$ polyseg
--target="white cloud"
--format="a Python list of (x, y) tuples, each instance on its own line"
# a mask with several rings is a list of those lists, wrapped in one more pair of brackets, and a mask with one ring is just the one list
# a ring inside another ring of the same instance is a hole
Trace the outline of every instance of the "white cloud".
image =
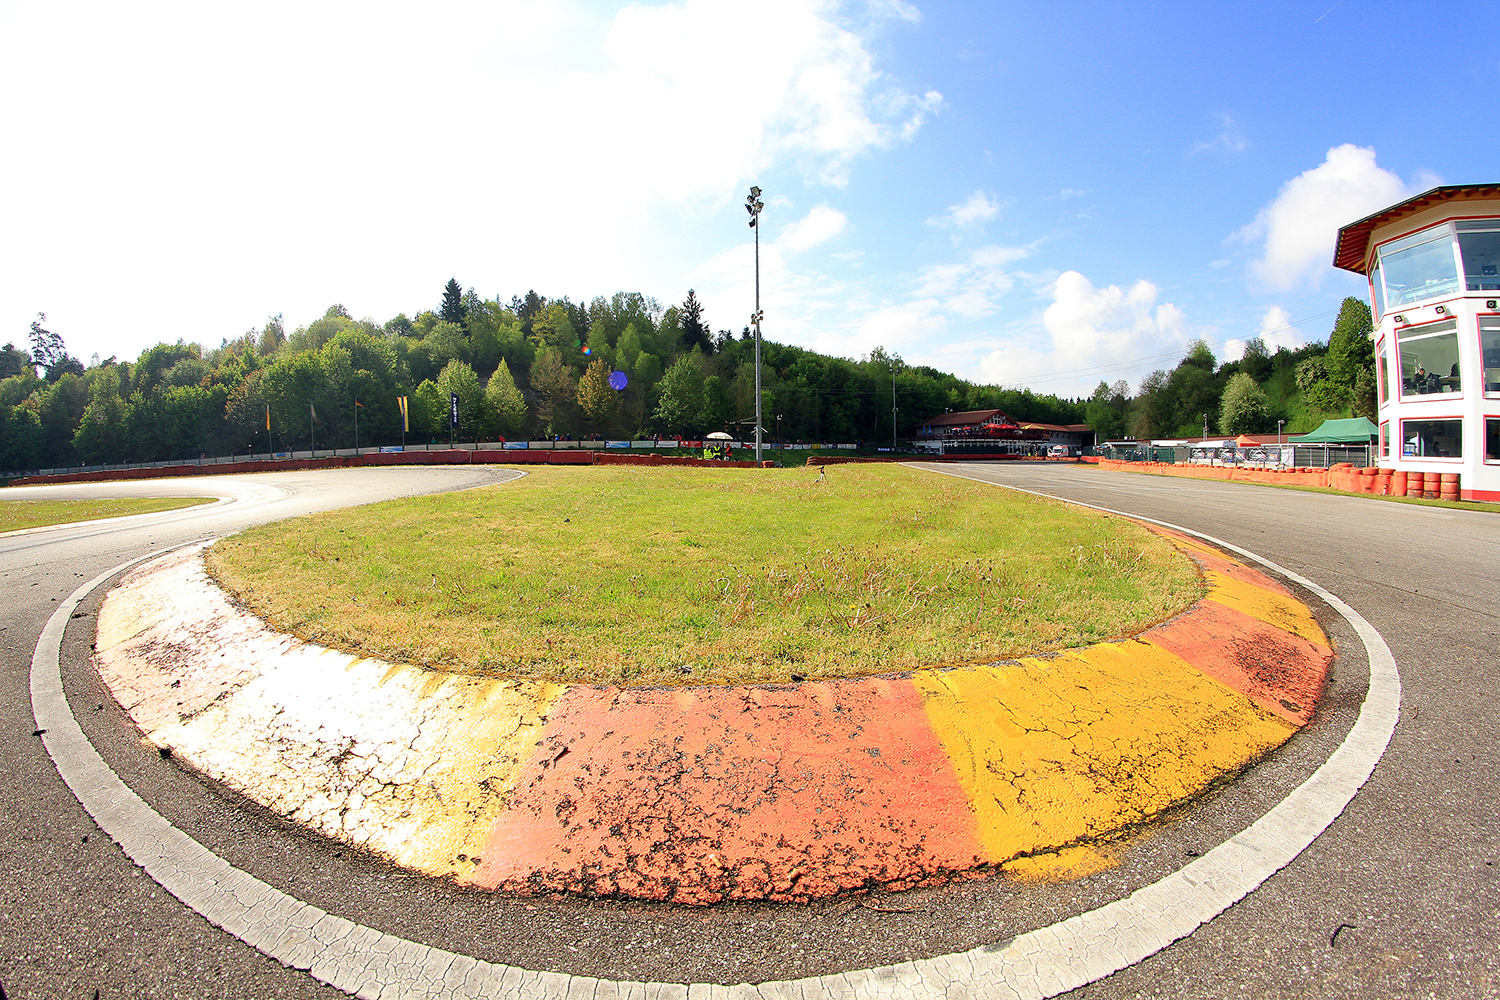
[(1157, 303), (1158, 289), (1144, 279), (1125, 289), (1115, 285), (1097, 288), (1081, 273), (1069, 270), (1058, 277), (1052, 287), (1052, 303), (1045, 309), (1041, 321), (1048, 339), (1010, 340), (978, 361), (982, 378), (992, 383), (1031, 386), (1042, 392), (1053, 392), (1063, 395), (1087, 395), (1101, 379), (1109, 383), (1121, 377), (1131, 378), (1155, 367), (1171, 367), (1156, 360), (1184, 348), (1190, 338), (1184, 327), (1184, 313), (1170, 302)]
[[(880, 74), (871, 51), (834, 6), (813, 0), (763, 0), (754, 19), (775, 41), (757, 47), (754, 72), (740, 72), (748, 37), (743, 7), (713, 0), (631, 5), (612, 12), (575, 0), (496, 0), (362, 11), (269, 1), (253, 13), (211, 6), (178, 11), (97, 3), (90, 8), (0, 7), (0, 92), (26, 98), (0, 102), (0, 131), (18, 153), (0, 160), (0, 189), (28, 194), (6, 202), (0, 248), (0, 324), (22, 330), (37, 310), (46, 310), (75, 352), (129, 355), (162, 338), (216, 341), (280, 311), (292, 325), (314, 319), (333, 300), (380, 319), (432, 304), (450, 274), (486, 293), (596, 294), (626, 287), (671, 296), (702, 250), (705, 207), (727, 208), (752, 183), (792, 174), (807, 183), (842, 186), (859, 157), (910, 139), (943, 101), (936, 92), (908, 92)], [(787, 250), (828, 231), (833, 215), (797, 229)], [(172, 275), (173, 309), (162, 310), (162, 275)]]
[(973, 251), (966, 262), (932, 265), (921, 269), (914, 294), (920, 298), (938, 299), (942, 309), (965, 319), (981, 319), (997, 311), (999, 297), (1013, 288), (1019, 274), (1007, 269), (1006, 265), (1029, 256), (1033, 248), (987, 245)]
[(990, 197), (985, 191), (978, 190), (962, 203), (951, 206), (945, 215), (939, 218), (929, 220), (930, 224), (963, 227), (976, 225), (994, 218), (1002, 205)]
[[(1293, 350), (1309, 342), (1303, 331), (1293, 325), (1290, 317), (1282, 307), (1273, 304), (1262, 318), (1257, 335), (1263, 342), (1269, 354), (1274, 354), (1280, 349)], [(1223, 354), (1225, 360), (1242, 358), (1247, 341), (1232, 337), (1224, 343)]]
[(1276, 197), (1260, 212), (1255, 220), (1234, 235), (1248, 242), (1264, 239), (1262, 256), (1251, 264), (1252, 272), (1268, 287), (1284, 291), (1308, 284), (1316, 288), (1331, 268), (1332, 252), (1339, 228), (1408, 197), (1414, 191), (1396, 175), (1377, 166), (1375, 149), (1346, 144), (1330, 149), (1323, 163), (1284, 183)]
[(777, 244), (792, 252), (801, 252), (836, 236), (843, 232), (847, 226), (847, 217), (841, 212), (826, 205), (817, 205), (805, 217), (787, 226), (777, 240)]
[(893, 114), (906, 115), (900, 130), (900, 138), (910, 142), (929, 116), (941, 110), (944, 104), (944, 99), (941, 93), (935, 90), (930, 90), (919, 96), (902, 93), (898, 93), (888, 98), (887, 106)]
[(1248, 148), (1249, 142), (1243, 134), (1238, 124), (1232, 116), (1225, 114), (1220, 116), (1221, 120), (1220, 130), (1213, 140), (1196, 142), (1191, 148), (1190, 155), (1195, 155), (1207, 152), (1218, 152), (1239, 153)]
[(1284, 348), (1290, 350), (1303, 346), (1309, 342), (1305, 334), (1293, 324), (1288, 314), (1279, 306), (1272, 306), (1263, 317), (1258, 334), (1273, 355), (1278, 349)]
[(865, 316), (858, 325), (854, 343), (860, 354), (866, 354), (874, 346), (883, 346), (894, 353), (900, 353), (902, 348), (923, 347), (923, 342), (946, 333), (948, 324), (934, 300), (923, 299), (907, 303), (876, 309)]
[(922, 16), (920, 10), (913, 5), (902, 0), (873, 0), (870, 4), (870, 11), (875, 17), (899, 19), (912, 23), (920, 23)]

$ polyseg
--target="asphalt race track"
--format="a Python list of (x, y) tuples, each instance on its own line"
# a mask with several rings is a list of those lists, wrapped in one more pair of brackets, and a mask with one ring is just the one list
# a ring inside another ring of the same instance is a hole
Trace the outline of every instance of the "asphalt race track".
[[(1337, 593), (1376, 626), (1396, 655), (1404, 688), (1401, 722), (1379, 768), (1343, 816), (1289, 867), (1192, 937), (1073, 996), (1485, 996), (1500, 992), (1494, 746), (1500, 520), (1491, 515), (1223, 483), (1131, 475), (1069, 465), (972, 465), (943, 470), (1151, 517), (1210, 534), (1273, 560)], [(601, 977), (730, 983), (818, 974), (946, 953), (997, 941), (1129, 893), (1242, 828), (1316, 767), (1347, 730), (1363, 696), (1363, 662), (1352, 632), (1331, 616), (1319, 615), (1342, 655), (1318, 720), (1272, 759), (1123, 852), (1119, 869), (1063, 886), (1017, 887), (996, 879), (859, 901), (788, 907), (745, 905), (676, 910), (608, 901), (511, 900), (406, 878), (375, 860), (303, 834), (203, 783), (139, 743), (86, 666), (94, 596), (64, 642), (64, 682), (78, 720), (110, 766), (154, 807), (209, 848), (278, 888), (369, 926), (493, 961)], [(6, 491), (4, 498), (214, 494), (229, 502), (182, 511), (0, 537), (0, 700), (5, 872), (0, 882), (0, 984), (14, 997), (291, 997), (340, 995), (300, 972), (286, 969), (205, 922), (142, 875), (79, 807), (35, 736), (26, 674), (43, 622), (80, 582), (138, 556), (263, 521), (395, 496), (482, 485), (514, 475), (499, 469), (431, 467), (85, 485)]]

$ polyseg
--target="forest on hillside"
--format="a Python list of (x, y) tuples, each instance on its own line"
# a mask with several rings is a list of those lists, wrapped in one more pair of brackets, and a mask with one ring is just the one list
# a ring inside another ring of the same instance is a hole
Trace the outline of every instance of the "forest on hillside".
[[(753, 440), (755, 365), (750, 331), (711, 330), (702, 303), (691, 289), (682, 304), (667, 306), (637, 293), (621, 293), (580, 303), (528, 293), (507, 303), (486, 299), (450, 280), (437, 307), (376, 324), (334, 304), (321, 318), (287, 334), (279, 316), (210, 350), (195, 343), (156, 344), (132, 362), (113, 358), (80, 363), (41, 314), (31, 327), (28, 352), (9, 343), (0, 353), (0, 471), (284, 451), (354, 447), (356, 428), (360, 446), (397, 445), (404, 439), (398, 397), (408, 397), (409, 443), (448, 441), (450, 393), (460, 397), (459, 442), (592, 435), (613, 439), (701, 435), (719, 429)], [(975, 384), (926, 366), (909, 366), (879, 347), (857, 362), (763, 339), (761, 373), (765, 438), (789, 441), (891, 441), (894, 390), (899, 430), (945, 410), (998, 408), (1021, 420), (1082, 423), (1085, 402)]]
[[(586, 304), (530, 293), (507, 302), (485, 299), (450, 279), (436, 307), (376, 324), (334, 304), (321, 318), (287, 334), (279, 316), (212, 349), (186, 342), (158, 343), (132, 361), (94, 358), (86, 365), (68, 353), (65, 339), (39, 313), (23, 350), (10, 343), (0, 350), (0, 471), (299, 450), (366, 446), (399, 444), (403, 439), (399, 397), (408, 398), (409, 443), (448, 440), (450, 394), (459, 396), (460, 442), (598, 435), (605, 438), (696, 437), (716, 429), (753, 439), (755, 366), (751, 331), (711, 330), (695, 292), (671, 307), (633, 292), (595, 298)], [(1219, 364), (1203, 342), (1194, 343), (1176, 369), (1151, 373), (1132, 394), (1126, 382), (1101, 383), (1090, 399), (1068, 400), (1023, 389), (979, 385), (925, 366), (909, 366), (879, 347), (857, 362), (763, 340), (761, 377), (766, 440), (883, 443), (908, 432), (920, 421), (945, 411), (999, 409), (1021, 421), (1091, 424), (1099, 438), (1197, 436), (1207, 413), (1211, 434), (1274, 429), (1278, 416), (1293, 430), (1311, 429), (1323, 416), (1373, 411), (1373, 361), (1370, 356), (1368, 307), (1348, 299), (1328, 343), (1272, 354), (1254, 340), (1240, 360)]]

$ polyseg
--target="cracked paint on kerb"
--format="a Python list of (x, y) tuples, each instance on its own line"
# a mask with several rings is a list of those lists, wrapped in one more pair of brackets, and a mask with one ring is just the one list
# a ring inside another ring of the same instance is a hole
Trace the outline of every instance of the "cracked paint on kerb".
[(208, 578), (197, 547), (127, 576), (101, 608), (96, 658), (101, 674), (151, 742), (289, 819), (431, 875), (464, 875), (479, 863), (484, 840), (545, 724), (546, 712), (564, 688), (551, 684), (468, 678), (351, 656), (274, 633), (231, 603)]
[(1227, 773), (1238, 770), (1289, 738), (1295, 728), (1171, 653), (1138, 638), (992, 666), (920, 673), (912, 679), (924, 696), (924, 711), (947, 753), (972, 807), (977, 836), (993, 864), (1103, 837), (1154, 816)]

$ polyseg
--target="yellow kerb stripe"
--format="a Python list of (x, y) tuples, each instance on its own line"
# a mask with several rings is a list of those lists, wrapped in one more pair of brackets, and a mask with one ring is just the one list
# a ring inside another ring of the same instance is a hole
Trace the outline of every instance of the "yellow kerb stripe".
[(998, 863), (1031, 852), (1083, 841), (1149, 817), (1196, 792), (1221, 775), (1237, 770), (1286, 740), (1295, 729), (1167, 651), (1136, 639), (1011, 664), (919, 673), (912, 679), (925, 699), (924, 708), (973, 808), (978, 838), (990, 861)]
[(1330, 646), (1327, 637), (1307, 607), (1296, 599), (1269, 589), (1256, 586), (1216, 571), (1206, 571), (1205, 576), (1210, 588), (1208, 598), (1247, 615), (1296, 635), (1310, 642), (1324, 646)]

